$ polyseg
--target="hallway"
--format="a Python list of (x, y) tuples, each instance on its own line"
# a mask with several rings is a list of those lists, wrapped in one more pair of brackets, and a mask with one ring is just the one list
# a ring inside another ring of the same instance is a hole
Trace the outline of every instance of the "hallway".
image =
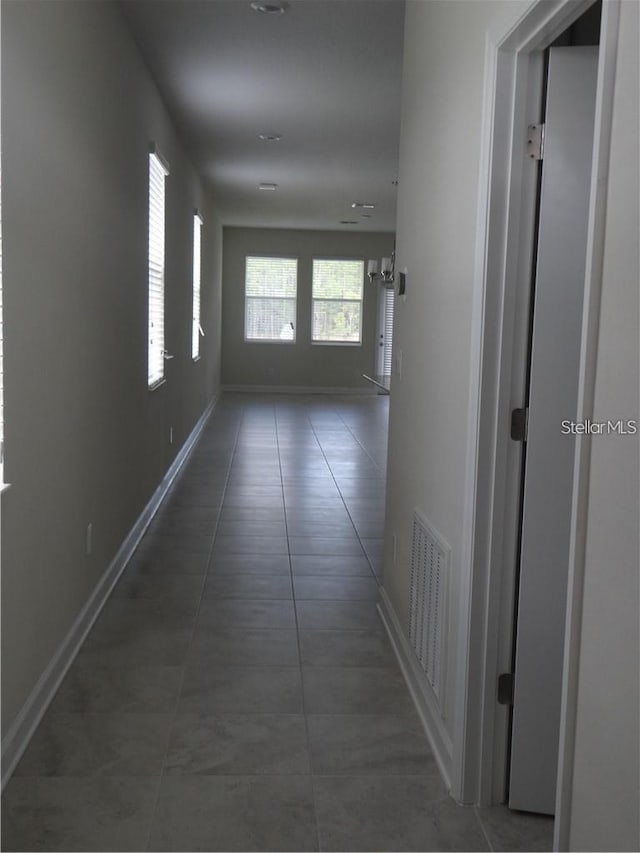
[(461, 808), (449, 799), (376, 609), (383, 532), (388, 396), (324, 397), (225, 394), (216, 406), (194, 450), (97, 621), (3, 795), (3, 850), (550, 850), (552, 822), (543, 818), (516, 816), (503, 809)]

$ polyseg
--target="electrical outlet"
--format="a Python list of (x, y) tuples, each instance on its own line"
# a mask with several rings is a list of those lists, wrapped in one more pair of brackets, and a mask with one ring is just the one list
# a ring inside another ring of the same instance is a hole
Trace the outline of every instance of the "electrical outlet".
[(86, 554), (87, 556), (91, 555), (92, 551), (93, 526), (93, 523), (88, 523), (86, 531)]
[(173, 444), (173, 428), (171, 425), (170, 430), (170, 434), (169, 438), (170, 440), (170, 444)]

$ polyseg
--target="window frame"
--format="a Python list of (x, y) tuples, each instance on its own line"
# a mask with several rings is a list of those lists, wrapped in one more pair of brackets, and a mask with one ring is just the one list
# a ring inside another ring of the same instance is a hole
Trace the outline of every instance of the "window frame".
[[(312, 346), (353, 347), (363, 347), (365, 283), (365, 259), (360, 257), (313, 256), (312, 261), (311, 290), (311, 317), (310, 340)], [(360, 305), (359, 337), (357, 341), (321, 340), (314, 338), (314, 308), (316, 302), (355, 303)], [(360, 263), (362, 268), (361, 289), (360, 299), (314, 297), (315, 263), (322, 262), (352, 263), (356, 262)]]
[[(166, 273), (166, 179), (170, 173), (169, 166), (156, 147), (154, 143), (149, 147), (148, 158), (148, 310), (147, 387), (151, 392), (166, 382), (165, 375), (164, 362), (166, 354), (165, 345), (165, 295)], [(159, 213), (161, 220), (161, 230), (151, 231), (156, 224), (155, 219)]]
[(192, 282), (192, 333), (191, 356), (194, 362), (200, 360), (200, 337), (204, 335), (201, 323), (201, 288), (202, 266), (202, 234), (203, 220), (197, 208), (193, 214), (193, 259)]
[[(279, 254), (275, 255), (262, 253), (260, 254), (249, 254), (245, 256), (244, 284), (243, 329), (243, 339), (245, 344), (258, 344), (291, 346), (297, 344), (297, 325), (299, 260), (297, 256)], [(250, 299), (262, 299), (283, 302), (293, 302), (294, 306), (293, 315), (295, 319), (292, 339), (274, 338), (247, 338), (247, 310)], [(250, 259), (276, 261), (291, 261), (295, 263), (295, 296), (291, 297), (271, 296), (247, 296), (247, 271), (248, 263)]]

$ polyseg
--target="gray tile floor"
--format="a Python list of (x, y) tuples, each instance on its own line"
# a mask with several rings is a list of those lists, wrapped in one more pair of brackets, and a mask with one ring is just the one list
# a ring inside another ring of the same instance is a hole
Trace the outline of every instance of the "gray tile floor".
[(510, 813), (502, 808), (483, 810), (458, 807), (447, 795), (376, 611), (383, 523), (388, 397), (301, 397), (227, 394), (219, 402), (186, 466), (107, 603), (4, 792), (2, 822), (3, 850), (161, 851), (305, 850), (550, 850), (552, 821)]

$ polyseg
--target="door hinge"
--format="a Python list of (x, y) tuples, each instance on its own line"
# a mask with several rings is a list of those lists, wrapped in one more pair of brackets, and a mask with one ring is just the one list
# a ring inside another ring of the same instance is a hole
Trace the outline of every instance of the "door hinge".
[(511, 422), (510, 435), (512, 440), (520, 442), (527, 442), (528, 430), (529, 408), (517, 408), (512, 410), (511, 417)]
[(497, 699), (499, 704), (506, 705), (513, 705), (514, 687), (514, 673), (503, 673), (498, 678), (498, 682)]
[(527, 156), (531, 159), (539, 161), (543, 159), (544, 150), (545, 124), (530, 124), (527, 130)]

